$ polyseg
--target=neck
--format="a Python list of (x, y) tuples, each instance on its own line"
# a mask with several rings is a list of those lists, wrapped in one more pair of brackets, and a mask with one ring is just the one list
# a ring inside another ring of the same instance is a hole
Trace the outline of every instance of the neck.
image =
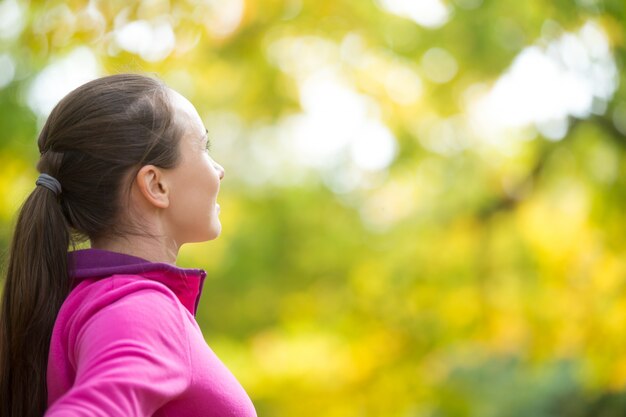
[(149, 261), (162, 263), (175, 264), (179, 247), (172, 239), (137, 236), (108, 239), (99, 239), (91, 241), (91, 248), (112, 251), (142, 258)]

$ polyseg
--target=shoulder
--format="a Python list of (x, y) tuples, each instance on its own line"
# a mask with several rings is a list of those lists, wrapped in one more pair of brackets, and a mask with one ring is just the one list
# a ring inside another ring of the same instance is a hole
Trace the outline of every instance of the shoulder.
[(181, 307), (180, 303), (172, 290), (162, 283), (147, 279), (140, 276), (126, 275), (122, 276), (113, 276), (107, 279), (107, 283), (102, 283), (100, 287), (93, 289), (90, 299), (84, 301), (85, 306), (90, 306), (90, 316), (107, 311), (109, 315), (113, 316), (117, 313), (121, 314), (133, 314), (141, 318), (150, 319), (157, 317), (164, 318), (171, 315), (180, 318)]
[(72, 389), (55, 404), (60, 411), (83, 407), (92, 411), (99, 407), (105, 411), (101, 415), (150, 415), (164, 403), (178, 396), (188, 388), (192, 378), (192, 373), (189, 336), (185, 321), (184, 308), (170, 289), (163, 284), (138, 276), (114, 276), (96, 281), (84, 281), (74, 289), (64, 304), (64, 315), (54, 326), (60, 331), (55, 334), (62, 347), (60, 359), (72, 377)]
[(112, 305), (119, 306), (127, 306), (127, 308), (139, 307), (154, 303), (172, 306), (178, 308), (179, 302), (172, 290), (162, 283), (139, 275), (113, 275), (106, 278), (84, 280), (75, 287), (66, 300), (62, 308), (76, 312), (86, 311), (94, 312)]
[(64, 303), (59, 313), (58, 324), (66, 333), (69, 344), (77, 344), (88, 327), (99, 326), (113, 330), (112, 336), (127, 336), (126, 332), (141, 336), (166, 334), (183, 332), (185, 316), (184, 309), (171, 289), (159, 282), (137, 275), (114, 275), (103, 279), (83, 281), (72, 291)]

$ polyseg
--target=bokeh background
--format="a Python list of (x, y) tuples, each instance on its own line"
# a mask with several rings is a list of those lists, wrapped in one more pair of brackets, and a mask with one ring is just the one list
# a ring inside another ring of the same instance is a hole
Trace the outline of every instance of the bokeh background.
[(626, 416), (626, 261), (626, 171), (624, 160), (626, 141), (626, 16), (624, 0), (152, 0), (30, 1), (1, 0), (0, 7), (0, 245), (4, 262), (18, 207), (35, 186), (36, 136), (52, 106), (71, 89), (97, 76), (122, 72), (152, 72), (194, 102), (210, 133), (213, 155), (227, 170), (220, 195), (223, 235), (215, 242), (184, 246), (178, 263), (208, 270), (198, 320), (210, 345), (238, 377), (254, 401), (259, 415), (277, 417)]

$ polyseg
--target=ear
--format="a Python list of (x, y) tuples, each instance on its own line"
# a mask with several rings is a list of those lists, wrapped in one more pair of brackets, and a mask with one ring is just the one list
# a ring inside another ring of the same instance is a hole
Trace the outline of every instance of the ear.
[(136, 176), (136, 184), (141, 194), (148, 203), (158, 208), (167, 208), (169, 205), (169, 190), (164, 181), (163, 172), (158, 168), (153, 165), (146, 165), (139, 170)]

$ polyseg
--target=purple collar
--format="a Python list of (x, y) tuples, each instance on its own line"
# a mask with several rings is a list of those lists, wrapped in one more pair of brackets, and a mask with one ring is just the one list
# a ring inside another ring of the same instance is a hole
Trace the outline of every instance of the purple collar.
[(97, 249), (84, 249), (68, 252), (68, 264), (69, 274), (74, 286), (84, 279), (108, 277), (115, 274), (139, 275), (145, 278), (155, 280), (164, 284), (173, 291), (183, 305), (195, 316), (206, 276), (206, 272), (201, 269), (185, 269), (166, 263), (155, 263), (135, 256), (109, 251)]

